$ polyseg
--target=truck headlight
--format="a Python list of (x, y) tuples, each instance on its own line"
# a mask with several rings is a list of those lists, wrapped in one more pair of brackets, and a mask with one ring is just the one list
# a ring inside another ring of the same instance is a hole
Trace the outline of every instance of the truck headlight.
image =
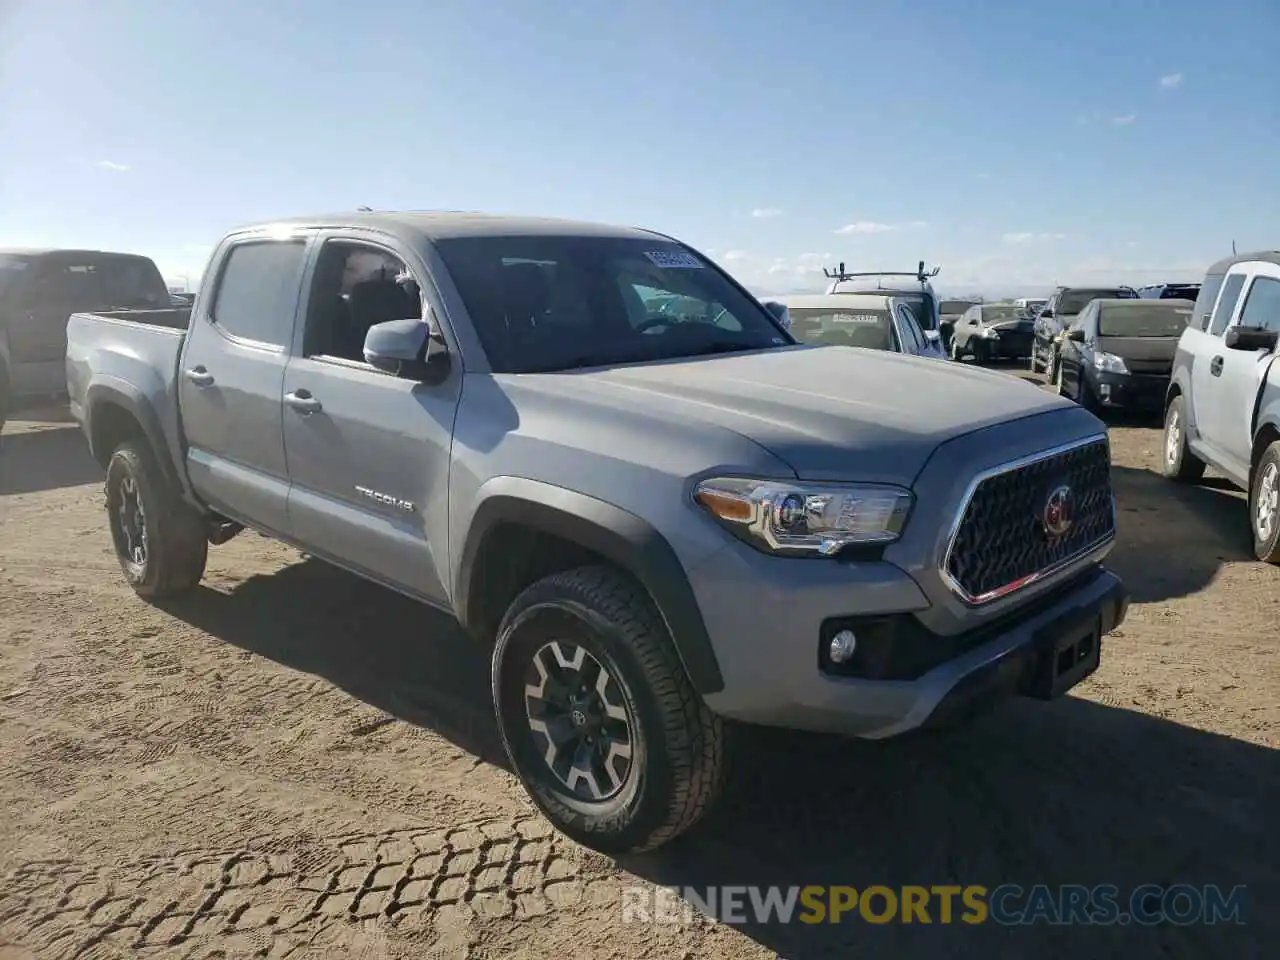
[(1128, 370), (1122, 358), (1106, 352), (1094, 352), (1093, 357), (1093, 362), (1096, 369), (1100, 372), (1118, 374), (1127, 374)]
[(999, 330), (992, 328), (984, 328), (979, 334), (982, 338), (991, 339), (998, 338), (1000, 334)]
[(887, 544), (898, 539), (914, 501), (911, 492), (894, 486), (829, 483), (819, 484), (730, 477), (706, 479), (695, 487), (694, 499), (732, 532), (763, 551), (780, 554), (830, 556), (853, 544)]

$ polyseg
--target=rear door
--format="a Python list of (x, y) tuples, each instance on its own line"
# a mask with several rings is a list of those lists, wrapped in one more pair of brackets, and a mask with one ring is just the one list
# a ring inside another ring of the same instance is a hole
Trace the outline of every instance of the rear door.
[[(1272, 351), (1248, 351), (1224, 349), (1220, 387), (1221, 403), (1216, 409), (1215, 433), (1224, 454), (1242, 470), (1247, 470), (1251, 461), (1253, 416), (1258, 393), (1272, 360)], [(1240, 308), (1232, 325), (1246, 327), (1259, 327), (1280, 332), (1280, 265), (1259, 262), (1248, 265), (1249, 273)]]
[(180, 413), (187, 447), (187, 463), (193, 487), (212, 507), (230, 517), (270, 533), (285, 534), (287, 527), (288, 480), (282, 431), (282, 384), (298, 311), (302, 279), (311, 241), (307, 235), (273, 236), (256, 232), (230, 237), (219, 254), (207, 295), (202, 290), (192, 316), (179, 376)]

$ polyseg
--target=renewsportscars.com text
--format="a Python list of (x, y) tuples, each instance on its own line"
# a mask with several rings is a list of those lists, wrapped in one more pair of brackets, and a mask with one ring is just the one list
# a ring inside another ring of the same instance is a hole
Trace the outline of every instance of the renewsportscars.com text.
[(783, 887), (733, 886), (705, 887), (629, 887), (622, 890), (623, 923), (689, 923), (704, 916), (726, 924), (808, 923), (815, 924), (851, 922), (921, 924), (1080, 925), (1245, 924), (1245, 887), (1146, 884), (1125, 892), (1115, 885), (1003, 885), (990, 888), (981, 885), (833, 886), (816, 885)]

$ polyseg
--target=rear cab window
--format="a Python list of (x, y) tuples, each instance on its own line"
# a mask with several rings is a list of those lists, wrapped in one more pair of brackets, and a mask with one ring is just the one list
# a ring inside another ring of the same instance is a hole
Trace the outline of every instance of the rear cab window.
[(862, 347), (881, 350), (896, 350), (896, 339), (889, 310), (858, 307), (845, 310), (837, 308), (791, 308), (793, 331), (797, 337), (808, 343)]
[(100, 309), (157, 309), (170, 305), (167, 287), (153, 262), (143, 257), (120, 254), (68, 254), (52, 253), (40, 258), (33, 270), (29, 298), (34, 306), (64, 307), (74, 310)]
[(232, 338), (283, 349), (289, 345), (292, 336), (306, 254), (306, 241), (302, 239), (290, 240), (250, 240), (238, 242), (230, 248), (221, 268), (210, 314), (213, 323)]

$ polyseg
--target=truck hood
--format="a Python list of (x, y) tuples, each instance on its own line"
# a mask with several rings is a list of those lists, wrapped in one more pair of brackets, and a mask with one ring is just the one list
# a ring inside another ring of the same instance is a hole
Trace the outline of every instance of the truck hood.
[(788, 464), (801, 479), (846, 479), (909, 484), (941, 442), (996, 424), (1073, 405), (1014, 376), (955, 363), (854, 347), (802, 346), (793, 348), (564, 373), (529, 375), (540, 388), (630, 410), (647, 410), (657, 416), (700, 420), (745, 436)]

